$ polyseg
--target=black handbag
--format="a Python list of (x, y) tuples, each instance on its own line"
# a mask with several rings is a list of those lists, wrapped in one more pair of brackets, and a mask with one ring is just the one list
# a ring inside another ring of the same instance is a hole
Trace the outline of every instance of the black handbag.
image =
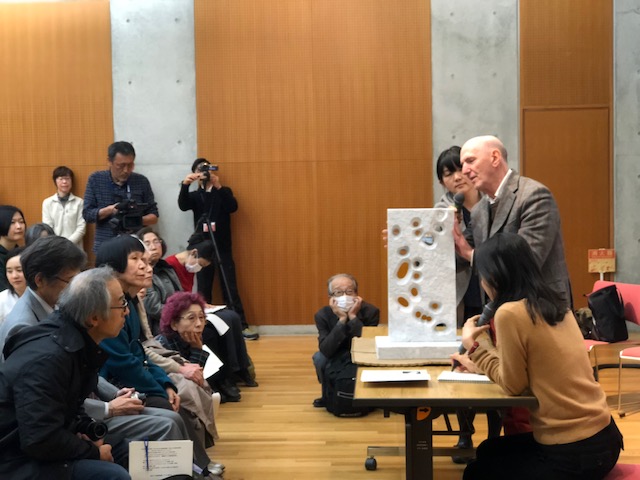
[(610, 285), (587, 295), (588, 305), (592, 312), (594, 325), (592, 332), (592, 338), (596, 340), (610, 342), (616, 342), (623, 341), (628, 339), (628, 334), (626, 322), (624, 315), (624, 306), (622, 298), (615, 285)]

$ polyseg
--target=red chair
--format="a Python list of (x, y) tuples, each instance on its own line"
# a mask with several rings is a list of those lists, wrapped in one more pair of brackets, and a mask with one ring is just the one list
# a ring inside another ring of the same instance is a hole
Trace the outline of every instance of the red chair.
[(640, 478), (640, 465), (632, 464), (617, 464), (612, 470), (605, 478), (604, 480), (636, 480)]
[[(634, 362), (640, 363), (640, 346), (633, 346), (624, 349), (620, 351), (619, 356), (618, 379), (618, 413), (621, 418), (625, 416), (627, 412), (622, 408), (622, 393), (621, 382), (623, 367), (623, 360), (628, 364), (629, 362), (633, 363)], [(632, 413), (638, 410), (634, 410)]]
[[(622, 297), (624, 304), (624, 311), (626, 320), (640, 325), (640, 285), (598, 280), (594, 284), (592, 292), (598, 290), (607, 286), (615, 284)], [(585, 347), (590, 357), (593, 357), (594, 369), (594, 375), (597, 380), (600, 368), (614, 368), (620, 366), (615, 364), (599, 364), (597, 352), (604, 346), (614, 345), (607, 342), (585, 339)], [(626, 341), (614, 343), (617, 347), (624, 348), (629, 346), (638, 345), (637, 341), (626, 340)]]

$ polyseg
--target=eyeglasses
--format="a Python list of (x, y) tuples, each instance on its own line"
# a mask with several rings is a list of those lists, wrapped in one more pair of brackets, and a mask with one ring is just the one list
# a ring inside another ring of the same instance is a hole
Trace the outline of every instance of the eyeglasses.
[(124, 312), (128, 307), (128, 302), (126, 298), (122, 296), (121, 301), (121, 305), (119, 306), (111, 306), (110, 309), (122, 309)]
[(184, 319), (191, 323), (193, 323), (197, 320), (204, 322), (206, 321), (206, 318), (204, 314), (198, 315), (193, 314), (189, 314), (187, 315), (181, 316), (178, 318), (183, 319)]
[(152, 245), (159, 246), (163, 243), (160, 240), (156, 239), (153, 240), (149, 241), (150, 240), (144, 241), (143, 240), (144, 245), (148, 247)]
[(58, 276), (54, 276), (54, 278), (66, 284), (69, 284), (70, 282), (70, 280), (67, 280), (62, 278)]
[(353, 289), (348, 289), (345, 291), (333, 291), (331, 294), (331, 296), (336, 297), (340, 297), (346, 294), (347, 295), (352, 296), (357, 292)]

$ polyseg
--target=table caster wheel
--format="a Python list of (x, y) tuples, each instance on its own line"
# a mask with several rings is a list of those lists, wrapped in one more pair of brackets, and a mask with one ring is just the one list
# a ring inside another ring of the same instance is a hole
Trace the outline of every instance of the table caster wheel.
[(365, 466), (366, 470), (371, 471), (372, 471), (377, 469), (377, 462), (375, 458), (371, 457), (372, 458), (367, 458), (365, 461)]

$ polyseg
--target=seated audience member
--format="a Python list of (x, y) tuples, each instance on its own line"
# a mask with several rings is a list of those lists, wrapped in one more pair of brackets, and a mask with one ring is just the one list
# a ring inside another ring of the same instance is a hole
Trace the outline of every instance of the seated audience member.
[[(192, 395), (192, 400), (194, 411), (205, 427), (202, 440), (209, 446), (213, 444), (213, 440), (217, 438), (217, 433), (213, 416), (212, 390), (205, 379), (203, 370), (209, 354), (203, 350), (203, 343), (202, 334), (207, 321), (204, 315), (204, 301), (198, 294), (183, 292), (178, 292), (170, 297), (163, 310), (161, 325), (162, 334), (155, 339), (165, 350), (178, 354), (184, 366), (190, 367), (192, 372), (188, 382), (198, 386), (192, 386), (189, 391), (197, 390), (200, 395)], [(223, 464), (217, 464), (223, 469)], [(208, 436), (204, 438), (205, 431)], [(199, 312), (194, 313), (198, 308)], [(173, 378), (175, 374), (170, 374)], [(183, 381), (180, 385), (185, 385)]]
[(55, 235), (54, 231), (48, 224), (44, 223), (37, 223), (28, 227), (25, 234), (25, 246), (29, 246), (37, 239), (42, 237)]
[[(241, 398), (240, 391), (235, 383), (241, 383), (248, 387), (257, 387), (258, 384), (249, 372), (251, 361), (247, 351), (245, 339), (242, 333), (242, 325), (240, 316), (231, 309), (223, 308), (215, 311), (215, 315), (221, 319), (229, 326), (229, 330), (221, 336), (213, 325), (209, 322), (205, 325), (203, 336), (204, 343), (222, 360), (224, 364), (221, 370), (208, 381), (213, 389), (221, 394), (222, 402), (232, 401), (237, 403)], [(149, 304), (154, 311), (161, 310), (161, 306), (154, 305), (161, 296), (168, 296), (175, 292), (174, 288), (176, 276), (180, 281), (180, 286), (184, 291), (191, 292), (195, 275), (194, 267), (207, 264), (213, 253), (212, 242), (200, 234), (194, 234), (189, 240), (188, 249), (168, 258), (166, 264), (158, 270), (158, 275), (165, 279), (160, 287), (156, 281), (150, 296), (153, 300)], [(152, 239), (159, 239), (165, 252), (164, 241), (153, 232), (146, 231), (142, 236), (153, 246)], [(211, 304), (206, 308), (213, 308)], [(157, 253), (151, 257), (157, 257)]]
[(166, 253), (167, 248), (165, 243), (160, 237), (151, 227), (145, 227), (136, 233), (136, 236), (142, 240), (149, 254), (149, 262), (153, 269), (152, 286), (148, 288), (144, 298), (144, 305), (151, 330), (154, 336), (160, 334), (160, 321), (163, 307), (169, 297), (174, 293), (182, 290), (182, 286), (174, 268), (163, 259)]
[(83, 248), (82, 242), (86, 229), (86, 223), (82, 215), (83, 205), (83, 199), (71, 193), (73, 187), (74, 175), (72, 170), (65, 166), (59, 166), (53, 170), (52, 178), (57, 192), (52, 196), (45, 199), (42, 204), (42, 222), (48, 224), (53, 230), (55, 234), (67, 238), (80, 248)]
[(23, 251), (20, 257), (20, 261), (28, 287), (0, 327), (0, 352), (9, 336), (28, 325), (34, 325), (45, 320), (48, 315), (52, 313), (60, 294), (72, 279), (76, 275), (85, 267), (87, 259), (86, 254), (71, 242), (63, 237), (51, 236), (38, 239)]
[(146, 405), (178, 411), (180, 400), (175, 386), (162, 369), (147, 361), (142, 347), (139, 343), (141, 327), (138, 313), (134, 303), (137, 293), (144, 285), (146, 264), (143, 259), (145, 251), (143, 244), (134, 236), (124, 235), (106, 241), (99, 248), (96, 257), (96, 265), (101, 266), (107, 265), (113, 268), (125, 294), (129, 307), (129, 313), (126, 317), (125, 325), (118, 337), (105, 341), (101, 346), (110, 354), (101, 372), (102, 376), (117, 386), (129, 386), (146, 395)]
[[(198, 362), (193, 362), (179, 351), (165, 347), (152, 336), (143, 302), (147, 289), (152, 285), (153, 269), (148, 262), (147, 265), (145, 279), (145, 286), (139, 291), (137, 308), (140, 318), (144, 351), (149, 359), (165, 371), (177, 387), (181, 397), (181, 407), (192, 414), (190, 419), (193, 424), (193, 430), (200, 436), (198, 441), (208, 448), (214, 445), (214, 440), (218, 438), (214, 417), (214, 409), (213, 392), (209, 386), (204, 380), (202, 367)], [(211, 473), (219, 474), (223, 473), (224, 465), (214, 462), (207, 467)], [(150, 256), (149, 251), (145, 251), (145, 259), (147, 263)], [(203, 352), (206, 360), (208, 354)]]
[(15, 479), (66, 478), (81, 480), (88, 478), (110, 480), (131, 478), (126, 470), (112, 461), (111, 445), (105, 443), (103, 438), (90, 438), (83, 425), (93, 420), (82, 411), (81, 403), (96, 387), (98, 370), (106, 357), (98, 345), (103, 339), (117, 336), (124, 323), (123, 311), (119, 307), (122, 303), (123, 291), (109, 269), (95, 269), (80, 274), (61, 297), (60, 307), (48, 321), (20, 330), (8, 340), (5, 351), (6, 361), (0, 367), (0, 477)]
[(106, 265), (112, 267), (125, 295), (125, 299), (130, 309), (125, 318), (125, 324), (117, 337), (104, 340), (100, 345), (109, 355), (101, 370), (101, 375), (118, 387), (131, 387), (146, 395), (146, 406), (162, 408), (180, 413), (189, 432), (190, 439), (194, 441), (194, 455), (198, 467), (202, 468), (205, 476), (210, 474), (207, 468), (210, 462), (203, 444), (198, 441), (198, 436), (192, 429), (189, 421), (190, 413), (180, 407), (180, 398), (174, 383), (163, 370), (147, 358), (141, 342), (141, 324), (137, 306), (137, 292), (144, 286), (147, 264), (144, 257), (146, 249), (139, 239), (130, 235), (122, 235), (103, 242), (98, 249), (96, 256), (96, 265), (102, 266)]
[(361, 337), (363, 326), (377, 326), (379, 322), (380, 311), (377, 307), (364, 301), (358, 294), (358, 287), (356, 279), (351, 275), (343, 273), (332, 276), (328, 281), (329, 304), (317, 311), (314, 318), (319, 334), (318, 341), (320, 350), (313, 355), (313, 361), (319, 382), (323, 385), (323, 397), (313, 400), (313, 406), (318, 408), (326, 406), (324, 382), (324, 370), (330, 358), (350, 349), (352, 337)]
[(10, 286), (0, 293), (0, 324), (1, 326), (6, 317), (11, 311), (19, 299), (23, 294), (27, 287), (20, 261), (20, 254), (24, 248), (20, 247), (9, 251), (6, 260), (6, 277)]
[(8, 252), (13, 249), (24, 244), (24, 236), (26, 227), (26, 223), (22, 211), (16, 207), (8, 205), (0, 205), (0, 291), (7, 289), (9, 285), (5, 273), (5, 263)]
[(617, 461), (622, 444), (622, 437), (610, 413), (605, 394), (595, 380), (578, 325), (563, 296), (546, 283), (532, 251), (525, 239), (514, 233), (498, 233), (475, 248), (474, 260), (483, 288), (497, 308), (494, 318), (496, 348), (487, 332), (489, 325), (476, 327), (477, 316), (467, 320), (462, 331), (462, 343), (469, 353), (468, 357), (457, 354), (452, 355), (470, 370), (483, 372), (508, 394), (519, 395), (530, 392), (538, 399), (538, 406), (530, 411), (531, 432), (488, 439), (481, 443), (476, 452), (477, 458), (466, 467), (463, 479), (535, 479), (604, 478)]

